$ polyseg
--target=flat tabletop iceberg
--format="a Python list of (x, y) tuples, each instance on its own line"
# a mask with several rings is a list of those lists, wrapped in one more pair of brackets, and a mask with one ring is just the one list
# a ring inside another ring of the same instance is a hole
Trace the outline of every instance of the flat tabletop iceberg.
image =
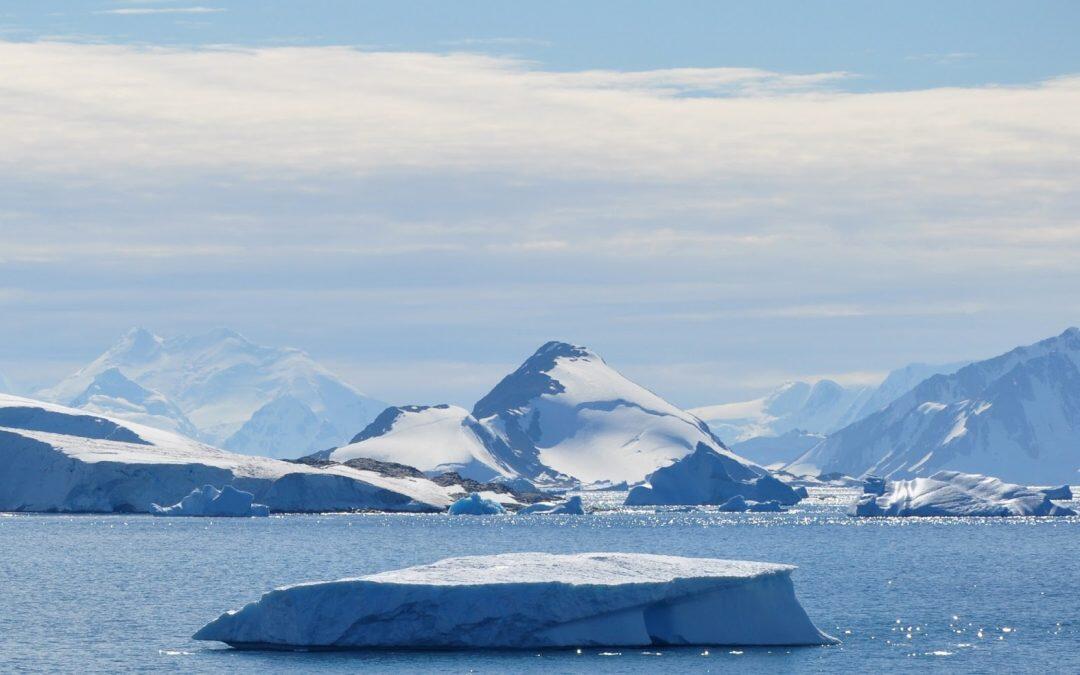
[(769, 563), (622, 553), (590, 553), (570, 555), (517, 553), (451, 558), (431, 564), (338, 581), (281, 587), (239, 610), (226, 613), (197, 632), (194, 639), (223, 642), (237, 648), (313, 649), (386, 648), (521, 648), (599, 646), (698, 645), (818, 645), (836, 642), (813, 625), (795, 596), (790, 577), (792, 566)]

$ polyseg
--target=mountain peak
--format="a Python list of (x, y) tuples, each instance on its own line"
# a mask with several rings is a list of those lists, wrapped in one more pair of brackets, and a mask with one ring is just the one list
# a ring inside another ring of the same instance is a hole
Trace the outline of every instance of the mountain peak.
[(558, 341), (549, 341), (540, 347), (526, 362), (533, 361), (534, 359), (549, 360), (553, 363), (554, 359), (562, 357), (567, 358), (591, 358), (600, 359), (597, 355), (585, 347), (564, 342)]
[(499, 411), (520, 407), (535, 397), (545, 394), (559, 394), (566, 390), (563, 384), (548, 375), (555, 367), (559, 359), (580, 360), (590, 360), (603, 364), (603, 360), (585, 347), (557, 341), (549, 341), (543, 345), (516, 370), (501, 380), (488, 394), (475, 404), (472, 413), (477, 419), (489, 416)]
[(122, 355), (125, 360), (138, 361), (149, 359), (157, 353), (163, 341), (160, 337), (143, 327), (133, 327), (127, 331), (117, 344), (110, 351), (116, 355)]

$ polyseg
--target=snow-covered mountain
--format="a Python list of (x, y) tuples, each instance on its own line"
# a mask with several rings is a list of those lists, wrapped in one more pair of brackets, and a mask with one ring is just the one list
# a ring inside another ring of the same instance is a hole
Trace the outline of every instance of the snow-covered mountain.
[(570, 476), (583, 482), (608, 481), (640, 482), (653, 471), (691, 453), (701, 444), (749, 466), (749, 462), (731, 454), (702, 421), (622, 376), (589, 349), (560, 342), (548, 342), (473, 406), (472, 416), (503, 443), (492, 451), (496, 459), (526, 478), (542, 480)]
[[(781, 437), (796, 429), (811, 435), (831, 433), (884, 408), (923, 380), (933, 375), (953, 373), (968, 362), (935, 365), (916, 363), (890, 372), (879, 386), (844, 386), (827, 379), (811, 384), (806, 382), (789, 382), (763, 397), (747, 401), (692, 408), (690, 412), (704, 420), (715, 434), (731, 446), (759, 437)], [(798, 455), (791, 455), (789, 461)]]
[(1080, 330), (1072, 327), (1060, 335), (963, 368), (951, 375), (937, 375), (925, 380), (884, 409), (840, 430), (791, 464), (790, 470), (796, 473), (838, 471), (851, 475), (875, 474), (896, 478), (926, 476), (943, 469), (997, 476), (1005, 480), (1031, 484), (1076, 482), (1080, 465)]
[(761, 436), (778, 436), (797, 429), (815, 433), (826, 433), (847, 424), (854, 411), (858, 411), (873, 394), (873, 387), (846, 387), (827, 379), (812, 384), (805, 382), (787, 382), (766, 396), (748, 401), (694, 408), (689, 411), (704, 420), (717, 435), (730, 444)]
[[(345, 442), (387, 406), (371, 399), (325, 370), (300, 350), (259, 346), (232, 331), (221, 329), (190, 337), (162, 338), (143, 329), (133, 329), (100, 357), (54, 387), (38, 393), (39, 398), (64, 404), (76, 402), (101, 374), (114, 369), (125, 378), (150, 391), (160, 393), (178, 407), (198, 431), (198, 439), (241, 452), (277, 457), (294, 457)], [(110, 413), (125, 419), (129, 417), (115, 391), (110, 393)], [(129, 401), (137, 409), (139, 401)]]
[(640, 482), (659, 467), (666, 466), (701, 447), (723, 454), (758, 476), (768, 471), (729, 452), (700, 420), (623, 377), (589, 349), (561, 342), (548, 342), (475, 404), (471, 413), (454, 405), (389, 407), (348, 445), (316, 456), (340, 462), (363, 457), (413, 466), (433, 475), (450, 469), (477, 480), (518, 476), (540, 483)]
[(390, 477), (377, 472), (336, 465), (324, 468), (226, 452), (175, 433), (79, 410), (9, 395), (0, 395), (0, 511), (121, 512), (150, 512), (153, 504), (174, 504), (202, 485), (229, 486), (254, 494), (256, 500), (276, 511), (333, 511), (351, 509), (375, 509), (395, 511), (439, 511), (451, 504), (450, 490), (421, 477)]
[(326, 453), (326, 459), (341, 462), (358, 458), (367, 458), (403, 464), (417, 468), (431, 476), (453, 471), (465, 478), (485, 482), (499, 476), (510, 477), (515, 473), (496, 456), (494, 451), (501, 443), (465, 409), (444, 404), (445, 405), (389, 407), (347, 445)]
[(162, 394), (144, 387), (124, 376), (118, 368), (110, 368), (97, 375), (86, 390), (69, 402), (69, 406), (104, 416), (112, 416), (165, 430), (176, 432), (192, 438), (198, 437), (198, 431), (179, 407)]
[(778, 464), (785, 465), (797, 458), (824, 440), (825, 435), (803, 431), (799, 429), (794, 429), (778, 436), (758, 436), (731, 445), (730, 449), (737, 454), (764, 466), (769, 466)]

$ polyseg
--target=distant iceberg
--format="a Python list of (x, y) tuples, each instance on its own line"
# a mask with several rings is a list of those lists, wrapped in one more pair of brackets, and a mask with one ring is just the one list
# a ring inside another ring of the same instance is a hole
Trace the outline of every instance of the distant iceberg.
[(584, 515), (585, 511), (580, 496), (574, 496), (559, 504), (543, 502), (537, 503), (528, 506), (517, 512), (521, 514), (567, 515)]
[(152, 514), (162, 516), (232, 517), (269, 517), (269, 506), (253, 503), (254, 495), (225, 484), (220, 491), (210, 484), (192, 491), (178, 503), (171, 506), (163, 507), (156, 504), (152, 504)]
[(195, 633), (194, 640), (220, 641), (237, 648), (305, 649), (310, 648), (545, 648), (595, 646), (708, 645), (822, 645), (836, 642), (815, 627), (797, 600), (790, 577), (792, 566), (767, 563), (621, 553), (591, 553), (572, 555), (517, 553), (504, 555), (451, 558), (433, 564), (331, 582), (304, 584), (277, 589), (239, 610), (227, 612)]
[(494, 515), (505, 514), (506, 510), (502, 505), (495, 501), (483, 498), (480, 494), (474, 492), (458, 500), (449, 506), (449, 515)]
[(928, 478), (889, 482), (881, 495), (870, 493), (863, 494), (856, 506), (853, 515), (867, 517), (894, 516), (1068, 516), (1077, 514), (1070, 509), (1053, 504), (1045, 493), (1036, 489), (1007, 483), (992, 477), (941, 470)]
[(770, 475), (755, 472), (751, 467), (730, 456), (718, 452), (703, 444), (699, 444), (695, 452), (667, 466), (657, 470), (648, 477), (648, 485), (633, 487), (625, 501), (625, 505), (721, 505), (736, 496), (755, 501), (776, 501), (782, 504), (796, 504), (802, 497), (786, 484)]

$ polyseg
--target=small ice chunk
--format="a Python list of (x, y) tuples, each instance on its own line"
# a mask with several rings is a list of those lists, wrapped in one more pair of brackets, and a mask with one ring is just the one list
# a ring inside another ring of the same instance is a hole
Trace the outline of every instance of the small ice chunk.
[(492, 515), (505, 514), (506, 510), (502, 505), (496, 502), (482, 497), (477, 493), (473, 492), (453, 503), (449, 508), (450, 515)]
[(863, 494), (870, 494), (879, 496), (884, 494), (887, 488), (887, 483), (885, 479), (878, 476), (871, 475), (864, 478), (863, 489)]
[(206, 485), (201, 488), (197, 488), (182, 499), (179, 503), (165, 507), (153, 503), (152, 514), (162, 516), (229, 517), (265, 517), (269, 515), (269, 508), (265, 505), (253, 503), (254, 497), (252, 493), (241, 491), (227, 484), (219, 490), (211, 485)]
[(569, 515), (584, 515), (584, 508), (580, 496), (574, 496), (561, 503), (549, 503), (543, 502), (530, 505), (520, 510), (519, 514)]

